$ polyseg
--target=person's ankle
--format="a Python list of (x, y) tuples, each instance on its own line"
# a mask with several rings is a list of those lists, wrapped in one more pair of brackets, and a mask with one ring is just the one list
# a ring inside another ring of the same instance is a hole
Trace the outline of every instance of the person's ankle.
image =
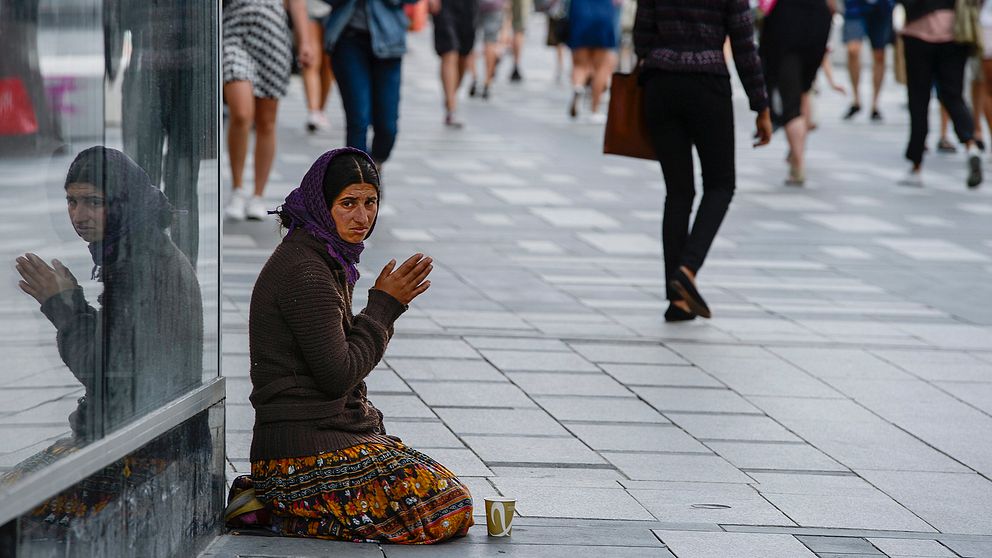
[(681, 266), (680, 269), (694, 284), (695, 281), (695, 272), (694, 272), (686, 266)]

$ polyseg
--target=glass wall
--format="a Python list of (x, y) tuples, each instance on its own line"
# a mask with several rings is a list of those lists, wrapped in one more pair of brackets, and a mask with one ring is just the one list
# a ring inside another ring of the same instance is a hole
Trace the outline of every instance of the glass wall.
[(219, 3), (178, 0), (0, 0), (0, 211), (0, 355), (0, 509), (7, 492), (23, 483), (44, 482), (44, 469), (200, 386), (204, 380), (218, 376), (219, 228), (218, 113), (217, 64)]

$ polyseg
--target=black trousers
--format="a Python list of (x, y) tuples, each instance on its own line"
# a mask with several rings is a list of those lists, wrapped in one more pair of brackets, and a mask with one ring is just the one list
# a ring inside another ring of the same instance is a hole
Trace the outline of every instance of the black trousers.
[(969, 52), (967, 46), (955, 43), (931, 43), (904, 35), (908, 97), (911, 122), (910, 140), (906, 150), (906, 157), (916, 165), (921, 164), (925, 148), (925, 140), (928, 133), (928, 111), (932, 87), (936, 85), (939, 100), (950, 116), (958, 139), (963, 143), (974, 138), (974, 125), (971, 112), (963, 97), (964, 72)]
[[(667, 190), (662, 228), (667, 294), (669, 299), (679, 298), (667, 285), (681, 265), (695, 272), (700, 269), (729, 207), (735, 188), (735, 147), (734, 124), (730, 82), (727, 76), (650, 71), (645, 77), (645, 118), (662, 170)], [(695, 193), (692, 149), (695, 145), (702, 169), (703, 195), (690, 230), (690, 220)]]

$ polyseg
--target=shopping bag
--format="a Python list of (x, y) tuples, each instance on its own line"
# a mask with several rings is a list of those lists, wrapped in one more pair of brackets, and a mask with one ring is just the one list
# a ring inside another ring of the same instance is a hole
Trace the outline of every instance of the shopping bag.
[(644, 121), (644, 96), (643, 89), (638, 82), (638, 75), (636, 71), (630, 74), (614, 73), (610, 90), (610, 99), (604, 137), (603, 153), (653, 160), (657, 160), (657, 156)]
[(38, 132), (38, 126), (34, 109), (21, 79), (16, 77), (0, 78), (0, 136), (8, 136), (32, 134)]
[(403, 9), (410, 22), (408, 30), (412, 32), (417, 32), (423, 29), (426, 25), (428, 17), (428, 0), (421, 0), (412, 4), (404, 4)]

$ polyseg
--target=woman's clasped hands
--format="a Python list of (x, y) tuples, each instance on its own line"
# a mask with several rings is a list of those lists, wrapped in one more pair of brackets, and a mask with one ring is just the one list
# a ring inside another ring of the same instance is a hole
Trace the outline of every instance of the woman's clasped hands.
[(374, 288), (390, 295), (406, 306), (415, 298), (427, 290), (430, 286), (430, 281), (425, 280), (433, 269), (432, 258), (426, 257), (421, 252), (412, 256), (397, 268), (395, 259), (386, 264), (374, 284)]

